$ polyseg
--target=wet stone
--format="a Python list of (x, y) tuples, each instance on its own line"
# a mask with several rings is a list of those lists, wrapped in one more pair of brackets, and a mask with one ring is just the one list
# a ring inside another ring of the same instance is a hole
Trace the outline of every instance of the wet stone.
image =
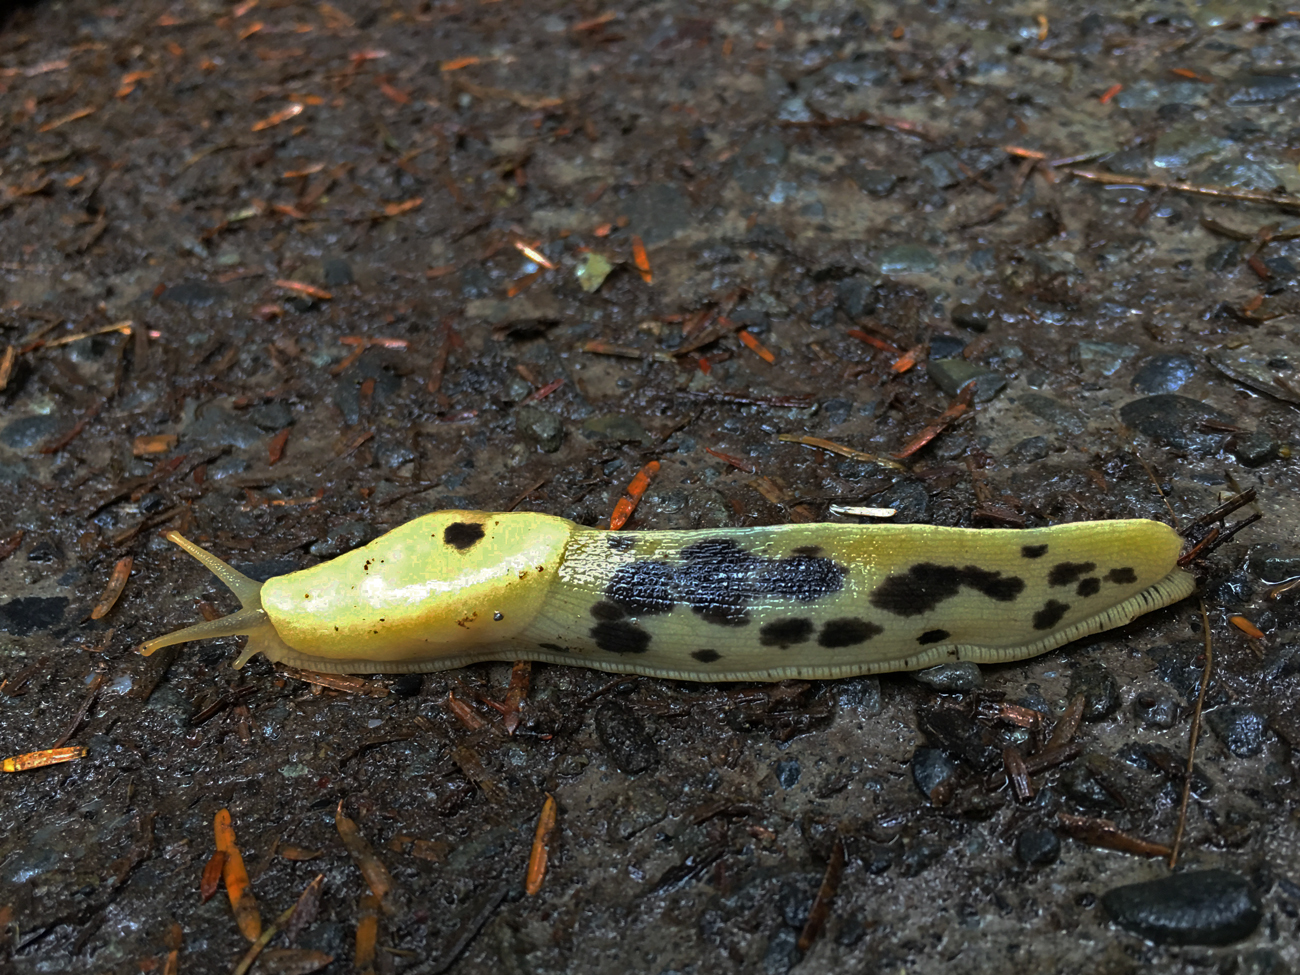
[(416, 673), (407, 673), (399, 676), (389, 684), (391, 693), (400, 698), (410, 698), (419, 696), (423, 686), (424, 675)]
[(842, 279), (836, 286), (836, 299), (838, 304), (851, 319), (856, 319), (874, 312), (878, 303), (877, 291), (867, 278), (859, 275)]
[(1234, 457), (1245, 467), (1258, 467), (1279, 457), (1280, 444), (1264, 430), (1257, 430), (1252, 433), (1234, 438), (1230, 446)]
[(1027, 438), (1014, 445), (1008, 453), (1006, 459), (1010, 464), (1021, 465), (1044, 459), (1050, 454), (1050, 447), (1048, 439), (1042, 436)]
[(1280, 182), (1276, 174), (1267, 167), (1242, 157), (1215, 162), (1205, 168), (1197, 177), (1197, 181), (1203, 184), (1238, 188), (1263, 192), (1271, 192), (1277, 190)]
[(647, 445), (653, 440), (643, 427), (630, 417), (614, 414), (592, 417), (584, 423), (582, 429), (583, 434), (590, 439), (600, 439), (627, 442), (639, 442)]
[(939, 263), (937, 256), (928, 248), (920, 244), (913, 243), (896, 245), (885, 250), (880, 257), (880, 269), (885, 274), (905, 274), (924, 273), (935, 269)]
[(1229, 104), (1263, 104), (1279, 102), (1300, 95), (1300, 73), (1281, 73), (1277, 74), (1249, 74), (1238, 80), (1233, 87), (1228, 98)]
[(379, 531), (363, 521), (351, 521), (330, 530), (325, 538), (313, 543), (309, 548), (310, 553), (322, 559), (330, 559), (361, 546), (379, 536)]
[(823, 402), (821, 406), (821, 416), (832, 426), (842, 424), (848, 420), (852, 412), (854, 404), (849, 400), (837, 398)]
[(913, 678), (941, 693), (966, 693), (982, 688), (984, 683), (983, 676), (978, 664), (968, 661), (940, 664), (923, 670), (912, 672)]
[(275, 432), (290, 426), (294, 422), (291, 410), (286, 403), (276, 401), (252, 407), (246, 411), (247, 418), (255, 425), (266, 432)]
[(1082, 341), (1072, 346), (1069, 352), (1070, 361), (1086, 376), (1097, 377), (1107, 377), (1112, 375), (1141, 351), (1135, 346), (1119, 343)]
[(879, 714), (882, 710), (881, 687), (879, 679), (874, 677), (860, 677), (837, 681), (834, 686), (837, 696), (837, 705), (840, 711), (866, 716)]
[(1066, 696), (1070, 699), (1081, 693), (1085, 695), (1084, 720), (1097, 721), (1115, 712), (1120, 704), (1119, 685), (1114, 676), (1100, 664), (1088, 663), (1079, 666), (1072, 672)]
[(1233, 754), (1239, 757), (1250, 757), (1258, 754), (1263, 750), (1266, 721), (1263, 715), (1245, 706), (1227, 705), (1207, 711), (1204, 716), (1205, 723)]
[(905, 851), (899, 861), (900, 873), (905, 877), (916, 877), (933, 865), (939, 862), (952, 852), (949, 846), (938, 842), (928, 841), (922, 841), (914, 845)]
[(323, 283), (328, 287), (338, 287), (354, 283), (353, 273), (349, 263), (343, 258), (336, 257), (327, 259), (322, 264)]
[(1106, 812), (1120, 808), (1119, 803), (1096, 778), (1088, 768), (1086, 761), (1080, 761), (1072, 764), (1061, 777), (1060, 785), (1065, 795), (1082, 808), (1088, 810)]
[(596, 733), (606, 753), (615, 766), (625, 773), (632, 774), (643, 772), (656, 766), (659, 760), (657, 745), (650, 736), (641, 718), (630, 711), (621, 702), (611, 701), (601, 706), (596, 712), (594, 719)]
[(920, 747), (915, 750), (911, 763), (913, 778), (917, 786), (925, 796), (937, 805), (942, 804), (951, 797), (951, 791), (956, 786), (957, 767), (941, 748)]
[(978, 403), (988, 403), (1006, 386), (1006, 380), (1004, 376), (987, 368), (963, 359), (944, 359), (928, 363), (928, 375), (948, 396), (955, 396), (968, 381), (974, 379), (976, 383), (974, 401)]
[(1242, 250), (1241, 242), (1230, 241), (1217, 248), (1205, 257), (1203, 265), (1206, 271), (1213, 273), (1220, 273), (1232, 270), (1239, 263)]
[(1017, 403), (1033, 414), (1053, 424), (1060, 433), (1081, 434), (1086, 428), (1086, 420), (1078, 411), (1050, 397), (1039, 393), (1029, 392), (1021, 395)]
[(1229, 436), (1226, 432), (1205, 431), (1201, 428), (1207, 419), (1230, 426), (1234, 420), (1231, 416), (1198, 401), (1176, 394), (1160, 394), (1132, 401), (1120, 409), (1120, 417), (1124, 424), (1137, 430), (1146, 436), (1175, 448), (1210, 453), (1217, 451)]
[(953, 308), (950, 316), (954, 324), (978, 333), (982, 333), (987, 331), (994, 318), (992, 303), (984, 299), (971, 303), (964, 302), (956, 304)]
[(1244, 878), (1234, 873), (1218, 869), (1178, 873), (1152, 881), (1125, 885), (1106, 892), (1101, 898), (1102, 905), (1113, 921), (1126, 930), (1159, 944), (1223, 946), (1245, 938), (1255, 931), (1264, 915), (1259, 897)]
[(1175, 392), (1194, 377), (1196, 370), (1195, 364), (1190, 358), (1180, 355), (1156, 355), (1145, 361), (1132, 381), (1132, 389), (1139, 394), (1150, 395)]
[(10, 422), (0, 433), (0, 444), (15, 450), (25, 450), (35, 448), (52, 439), (60, 432), (62, 421), (54, 413), (21, 418)]
[(935, 188), (944, 189), (958, 185), (965, 177), (961, 170), (959, 161), (955, 155), (946, 151), (940, 151), (922, 156), (919, 163), (922, 174)]
[(233, 446), (239, 448), (247, 448), (258, 444), (265, 436), (262, 430), (250, 422), (224, 408), (208, 405), (199, 409), (195, 420), (184, 428), (181, 439), (188, 444), (196, 444), (208, 447)]
[(788, 928), (782, 928), (775, 933), (769, 941), (763, 961), (763, 969), (766, 975), (785, 975), (800, 960), (801, 954), (798, 949), (798, 932)]
[(14, 636), (26, 636), (32, 633), (49, 629), (62, 623), (70, 601), (65, 597), (49, 597), (29, 596), (16, 598), (0, 605), (0, 629)]
[(173, 302), (193, 308), (206, 307), (225, 297), (225, 292), (219, 287), (200, 280), (187, 280), (167, 288), (159, 295), (159, 300)]
[(955, 358), (961, 355), (966, 345), (966, 341), (957, 336), (942, 334), (934, 334), (930, 339), (928, 356), (930, 361)]
[(515, 410), (516, 428), (520, 435), (536, 443), (543, 452), (553, 453), (559, 450), (564, 440), (565, 431), (561, 418), (536, 406), (526, 405)]
[(798, 760), (792, 758), (778, 761), (775, 766), (774, 771), (778, 782), (784, 790), (792, 788), (798, 783), (801, 776), (801, 767)]
[(1156, 691), (1142, 691), (1134, 698), (1133, 705), (1134, 714), (1145, 726), (1165, 730), (1172, 728), (1177, 722), (1181, 709), (1177, 700), (1167, 693)]
[(1018, 860), (1030, 866), (1047, 866), (1059, 860), (1061, 848), (1060, 840), (1052, 830), (1044, 829), (1032, 829), (1022, 832), (1017, 838), (1015, 847)]
[(886, 170), (871, 168), (862, 168), (853, 172), (853, 178), (860, 189), (870, 195), (882, 198), (890, 195), (899, 183), (899, 178)]

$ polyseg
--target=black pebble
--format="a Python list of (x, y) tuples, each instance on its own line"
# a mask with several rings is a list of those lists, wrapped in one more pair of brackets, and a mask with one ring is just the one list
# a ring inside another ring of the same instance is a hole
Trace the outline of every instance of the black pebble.
[(1146, 360), (1132, 380), (1132, 387), (1135, 392), (1145, 395), (1151, 395), (1175, 392), (1194, 377), (1197, 365), (1189, 358), (1181, 355), (1157, 355)]
[(1196, 400), (1176, 394), (1160, 394), (1137, 399), (1125, 405), (1119, 412), (1124, 424), (1137, 430), (1146, 436), (1174, 448), (1206, 453), (1217, 452), (1231, 434), (1205, 427), (1206, 420), (1212, 421), (1219, 426), (1234, 426), (1236, 418)]
[(597, 734), (607, 754), (616, 767), (626, 773), (633, 774), (643, 772), (657, 765), (659, 758), (657, 746), (647, 730), (641, 718), (615, 700), (601, 706), (595, 713), (594, 721)]
[(1251, 757), (1263, 751), (1266, 720), (1263, 715), (1245, 706), (1229, 705), (1215, 708), (1205, 713), (1205, 723), (1236, 757)]
[(1167, 730), (1173, 727), (1177, 720), (1180, 710), (1177, 700), (1169, 694), (1161, 692), (1144, 691), (1139, 693), (1134, 700), (1133, 709), (1136, 716), (1148, 727)]
[(1081, 692), (1085, 695), (1084, 720), (1097, 721), (1113, 713), (1120, 705), (1119, 687), (1115, 678), (1100, 664), (1085, 664), (1075, 669), (1072, 674), (1067, 692), (1067, 698), (1072, 699)]
[(48, 597), (30, 596), (16, 598), (0, 606), (0, 629), (14, 636), (26, 636), (34, 632), (50, 628), (62, 622), (70, 601), (64, 597)]
[(424, 679), (423, 674), (409, 673), (397, 677), (390, 685), (390, 691), (398, 697), (408, 698), (417, 696), (421, 691)]
[(911, 763), (913, 778), (920, 791), (928, 798), (934, 801), (941, 798), (954, 787), (957, 773), (957, 766), (941, 749), (922, 747), (915, 750)]
[(912, 676), (917, 680), (942, 693), (966, 693), (983, 687), (983, 677), (978, 665), (967, 660), (958, 662), (941, 664), (922, 670), (913, 672)]
[(1102, 905), (1113, 920), (1124, 929), (1160, 944), (1226, 945), (1249, 936), (1258, 927), (1263, 915), (1260, 899), (1244, 878), (1231, 872), (1217, 869), (1179, 873), (1155, 880), (1118, 887), (1102, 895)]
[(1042, 829), (1031, 829), (1019, 834), (1016, 843), (1016, 855), (1024, 863), (1031, 866), (1045, 866), (1055, 862), (1059, 857), (1061, 849), (1060, 840), (1052, 830)]
[(775, 766), (775, 776), (783, 789), (789, 789), (798, 783), (801, 776), (801, 766), (796, 758), (779, 760)]

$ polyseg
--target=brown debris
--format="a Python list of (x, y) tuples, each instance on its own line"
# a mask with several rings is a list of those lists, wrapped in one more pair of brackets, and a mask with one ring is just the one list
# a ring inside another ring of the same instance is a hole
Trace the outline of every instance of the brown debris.
[(343, 844), (353, 859), (384, 912), (389, 915), (395, 912), (389, 896), (395, 886), (390, 873), (374, 852), (368, 841), (362, 836), (356, 823), (343, 812), (343, 803), (340, 799), (336, 813), (336, 827)]

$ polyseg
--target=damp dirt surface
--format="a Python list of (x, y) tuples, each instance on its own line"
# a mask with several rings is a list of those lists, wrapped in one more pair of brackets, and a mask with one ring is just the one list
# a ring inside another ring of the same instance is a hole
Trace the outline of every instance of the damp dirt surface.
[[(265, 926), (323, 875), (316, 904), (271, 943), (253, 971), (353, 970), (384, 972), (1298, 972), (1300, 589), (1276, 585), (1299, 575), (1300, 13), (1249, 3), (638, 3), (46, 0), (6, 11), (0, 49), (0, 753), (83, 748), (80, 759), (0, 777), (0, 969), (16, 972), (228, 972), (249, 947), (223, 889), (201, 901), (218, 810), (228, 810)], [(176, 528), (259, 579), (319, 563), (417, 515), (444, 508), (540, 511), (603, 526), (629, 483), (650, 460), (660, 463), (627, 530), (832, 521), (831, 504), (896, 508), (898, 523), (1004, 528), (1143, 516), (1187, 527), (1234, 492), (1254, 489), (1260, 519), (1197, 563), (1214, 655), (1178, 873), (1168, 872), (1206, 636), (1196, 598), (1019, 664), (817, 682), (696, 685), (536, 664), (523, 707), (503, 716), (511, 664), (321, 685), (255, 659), (237, 673), (231, 638), (142, 658), (142, 640), (235, 607), (233, 596), (161, 535)], [(541, 888), (527, 894), (524, 873), (547, 792), (558, 812)], [(104, 594), (129, 557), (121, 597)], [(780, 439), (829, 440), (841, 453)]]

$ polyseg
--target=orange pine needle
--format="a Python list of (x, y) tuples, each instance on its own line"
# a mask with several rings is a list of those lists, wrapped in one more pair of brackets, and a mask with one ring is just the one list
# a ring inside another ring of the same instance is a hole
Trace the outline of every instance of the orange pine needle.
[(65, 124), (87, 116), (94, 113), (97, 109), (89, 106), (74, 111), (68, 114), (50, 122), (40, 126), (38, 131), (42, 133), (48, 132), (58, 128)]
[(1239, 615), (1234, 615), (1229, 617), (1229, 622), (1231, 623), (1252, 639), (1263, 639), (1266, 635), (1254, 625), (1250, 620), (1243, 616)]
[(397, 216), (415, 209), (422, 205), (423, 201), (422, 196), (404, 201), (387, 203), (384, 207), (384, 214), (390, 217)]
[(143, 435), (136, 438), (133, 443), (132, 452), (136, 458), (153, 454), (165, 453), (175, 447), (178, 441), (178, 436), (171, 434), (160, 434), (158, 435)]
[(271, 440), (268, 445), (268, 462), (270, 466), (274, 466), (282, 459), (288, 440), (290, 429), (286, 427), (277, 433)]
[(78, 759), (87, 755), (87, 748), (82, 746), (68, 746), (25, 753), (17, 756), (5, 758), (0, 765), (0, 769), (7, 773), (17, 773)]
[(546, 796), (538, 821), (527, 869), (525, 889), (528, 896), (535, 896), (540, 890), (544, 881), (549, 857), (549, 845), (555, 828), (557, 815), (555, 798), (549, 792)]
[(617, 503), (610, 519), (610, 530), (619, 530), (624, 526), (636, 509), (652, 478), (660, 469), (660, 461), (649, 461), (634, 477), (629, 484), (624, 495)]
[(128, 580), (133, 564), (133, 557), (127, 556), (117, 562), (111, 574), (110, 579), (103, 593), (91, 612), (90, 618), (96, 620), (103, 618), (113, 607), (123, 591)]
[(521, 241), (516, 240), (512, 243), (518, 250), (531, 260), (543, 267), (547, 269), (554, 269), (556, 265), (533, 247)]
[(705, 447), (706, 452), (724, 461), (734, 467), (752, 474), (757, 472), (755, 466), (751, 463), (741, 458), (707, 447)]
[(377, 944), (379, 899), (373, 894), (366, 894), (360, 900), (360, 915), (356, 929), (354, 966), (359, 971), (373, 970)]
[(223, 807), (214, 816), (214, 833), (216, 849), (226, 855), (223, 872), (227, 895), (241, 933), (251, 942), (257, 941), (262, 932), (262, 922), (256, 901), (249, 887), (249, 877), (236, 841), (229, 810)]
[(928, 425), (901, 450), (890, 455), (896, 459), (905, 459), (918, 451), (942, 432), (948, 425), (967, 411), (973, 399), (976, 381), (972, 379), (965, 384), (952, 404), (932, 423)]
[(632, 238), (633, 260), (644, 282), (648, 284), (652, 282), (652, 274), (649, 260), (644, 243), (639, 236), (634, 235)]
[(446, 61), (441, 64), (440, 69), (443, 72), (448, 72), (455, 71), (470, 66), (481, 63), (481, 59), (476, 56), (466, 56)]
[(776, 358), (774, 354), (768, 349), (751, 333), (747, 329), (743, 329), (738, 332), (738, 336), (744, 345), (745, 345), (766, 362), (770, 364), (774, 363)]
[(902, 374), (908, 371), (916, 365), (925, 347), (924, 342), (910, 349), (891, 365), (891, 372), (898, 374)]
[(251, 131), (260, 132), (278, 125), (300, 114), (306, 107), (301, 103), (293, 103), (285, 108), (253, 124)]
[(859, 329), (846, 329), (845, 334), (877, 349), (895, 355), (902, 355), (903, 351), (889, 342), (871, 335)]
[(1116, 83), (1109, 87), (1105, 93), (1099, 99), (1100, 103), (1104, 105), (1109, 103), (1124, 87), (1122, 84)]
[(513, 736), (521, 721), (520, 711), (529, 691), (531, 675), (531, 661), (515, 661), (513, 666), (502, 713), (504, 726), (508, 735)]
[(449, 690), (447, 702), (447, 708), (468, 731), (476, 731), (484, 727), (486, 723), (466, 704), (455, 697)]
[(200, 887), (201, 902), (205, 903), (216, 893), (223, 875), (227, 854), (223, 851), (215, 851), (205, 865), (201, 878)]
[(307, 283), (288, 279), (278, 279), (273, 283), (278, 287), (297, 292), (306, 296), (320, 300), (332, 300), (332, 292)]

